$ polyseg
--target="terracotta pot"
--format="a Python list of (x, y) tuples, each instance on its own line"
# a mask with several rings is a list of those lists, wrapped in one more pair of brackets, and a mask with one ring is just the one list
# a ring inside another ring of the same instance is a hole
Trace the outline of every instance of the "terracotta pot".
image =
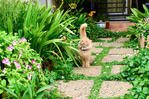
[(144, 48), (145, 46), (145, 39), (143, 33), (140, 39), (139, 37), (139, 40), (140, 48)]
[(109, 29), (110, 25), (110, 22), (106, 22), (106, 29)]

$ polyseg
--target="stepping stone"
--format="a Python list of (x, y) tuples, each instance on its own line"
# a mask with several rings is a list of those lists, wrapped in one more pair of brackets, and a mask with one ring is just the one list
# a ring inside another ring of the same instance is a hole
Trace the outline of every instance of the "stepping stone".
[(91, 66), (88, 68), (75, 68), (74, 72), (78, 74), (84, 74), (86, 76), (92, 77), (99, 76), (101, 73), (101, 66)]
[(93, 42), (92, 45), (94, 47), (99, 46), (99, 42)]
[(95, 60), (96, 56), (91, 56), (90, 60), (90, 64), (91, 63)]
[(99, 38), (99, 40), (109, 41), (113, 39), (111, 38)]
[(129, 41), (129, 38), (120, 38), (115, 41), (117, 42), (124, 42)]
[(120, 47), (125, 45), (122, 43), (113, 42), (111, 43), (103, 42), (102, 44), (101, 42), (99, 46), (108, 47)]
[(110, 49), (109, 54), (115, 55), (116, 54), (122, 55), (129, 54), (134, 54), (134, 52), (132, 48), (112, 48), (114, 49)]
[(115, 81), (104, 81), (101, 86), (101, 87), (100, 91), (99, 96), (103, 98), (115, 97), (122, 96), (129, 93), (129, 91), (127, 91), (133, 87), (133, 86), (127, 82)]
[(92, 53), (101, 53), (103, 49), (101, 48), (92, 48)]
[(58, 86), (58, 90), (64, 92), (64, 96), (72, 97), (74, 99), (88, 99), (88, 97), (90, 94), (90, 90), (91, 90), (94, 83), (94, 81), (92, 80), (79, 80), (75, 81), (71, 81), (67, 83), (66, 83), (62, 81), (58, 82), (61, 84), (59, 85)]
[(102, 60), (102, 62), (106, 63), (104, 62), (109, 62), (118, 61), (118, 62), (122, 61), (124, 57), (127, 57), (124, 55), (109, 55), (105, 56)]
[(116, 74), (121, 72), (121, 67), (125, 66), (123, 65), (116, 65), (112, 66), (111, 74)]

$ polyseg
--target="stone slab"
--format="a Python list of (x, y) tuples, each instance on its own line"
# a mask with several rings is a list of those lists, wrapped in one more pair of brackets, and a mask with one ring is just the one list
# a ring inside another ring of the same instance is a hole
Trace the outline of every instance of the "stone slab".
[(64, 92), (63, 95), (65, 96), (72, 97), (74, 99), (88, 99), (88, 97), (90, 94), (90, 90), (91, 90), (94, 83), (94, 81), (92, 80), (78, 80), (76, 81), (71, 81), (67, 83), (63, 82), (64, 81), (59, 81), (60, 84), (56, 85), (58, 86), (58, 90)]
[(92, 48), (92, 53), (101, 53), (103, 49), (101, 48)]
[(99, 40), (109, 41), (113, 39), (111, 38), (99, 38)]
[(134, 54), (135, 53), (132, 48), (112, 48), (114, 49), (110, 49), (109, 54), (116, 55), (116, 54), (121, 55), (130, 54)]
[(111, 70), (111, 74), (116, 74), (121, 72), (121, 68), (125, 65), (113, 65)]
[(104, 62), (109, 62), (118, 61), (118, 62), (122, 61), (124, 57), (127, 57), (124, 55), (109, 55), (105, 56), (102, 60), (102, 62), (106, 63)]
[(122, 96), (129, 93), (129, 91), (128, 90), (132, 88), (132, 85), (127, 82), (115, 81), (104, 81), (101, 86), (101, 87), (100, 91), (99, 96), (103, 98), (115, 97)]
[(117, 42), (124, 42), (129, 41), (129, 38), (120, 38), (115, 41)]
[(98, 76), (102, 73), (101, 72), (102, 67), (100, 66), (91, 66), (88, 68), (81, 68), (83, 67), (79, 68), (75, 68), (74, 72), (78, 74), (84, 74), (86, 76), (93, 77)]
[(125, 45), (122, 43), (114, 42), (110, 43), (105, 42), (101, 43), (100, 42), (99, 46), (108, 47), (121, 47)]
[(92, 42), (92, 46), (94, 47), (99, 46), (100, 43), (98, 42)]

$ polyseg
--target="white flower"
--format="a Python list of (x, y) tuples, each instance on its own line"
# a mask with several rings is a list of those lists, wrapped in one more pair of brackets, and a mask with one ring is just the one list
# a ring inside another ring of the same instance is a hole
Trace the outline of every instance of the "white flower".
[(109, 66), (106, 66), (106, 68), (109, 68)]

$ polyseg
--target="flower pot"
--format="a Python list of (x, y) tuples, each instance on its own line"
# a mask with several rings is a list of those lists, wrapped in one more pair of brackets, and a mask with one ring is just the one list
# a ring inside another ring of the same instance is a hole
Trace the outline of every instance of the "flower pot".
[(97, 26), (103, 28), (107, 27), (106, 26), (106, 22), (96, 22)]
[(106, 22), (106, 29), (109, 29), (110, 25), (110, 22)]
[(140, 39), (139, 37), (139, 40), (140, 48), (144, 48), (145, 46), (145, 39), (143, 34), (140, 35), (142, 35)]

